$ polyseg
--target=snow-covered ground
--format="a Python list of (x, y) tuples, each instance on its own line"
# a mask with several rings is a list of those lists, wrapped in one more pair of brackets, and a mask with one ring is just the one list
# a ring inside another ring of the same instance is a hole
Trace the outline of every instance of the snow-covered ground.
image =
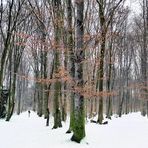
[(45, 126), (45, 122), (46, 122), (43, 118), (39, 118), (35, 113), (31, 112), (30, 119), (26, 111), (19, 116), (15, 115), (13, 116), (10, 122), (5, 122), (4, 120), (0, 120), (0, 148), (148, 148), (148, 120), (146, 117), (142, 117), (139, 113), (134, 113), (127, 115), (123, 115), (122, 118), (116, 118), (114, 117), (110, 120), (108, 125), (100, 125), (93, 123), (86, 123), (86, 133), (87, 137), (79, 144), (70, 141), (72, 134), (64, 134), (68, 128), (68, 122), (63, 124), (63, 128), (51, 130), (53, 125), (51, 120), (49, 128)]

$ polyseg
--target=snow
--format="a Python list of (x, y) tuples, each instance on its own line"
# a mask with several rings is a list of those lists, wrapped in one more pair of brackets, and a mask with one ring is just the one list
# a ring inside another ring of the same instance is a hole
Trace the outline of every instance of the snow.
[(142, 117), (139, 113), (132, 113), (128, 115), (124, 115), (120, 118), (113, 117), (107, 125), (100, 125), (93, 123), (86, 123), (86, 138), (79, 144), (70, 141), (72, 134), (65, 134), (69, 126), (69, 122), (63, 123), (63, 127), (58, 129), (52, 129), (53, 124), (51, 120), (49, 128), (45, 126), (46, 122), (43, 118), (39, 118), (34, 112), (31, 112), (31, 116), (29, 118), (27, 112), (23, 112), (20, 116), (14, 115), (9, 123), (3, 120), (0, 120), (0, 148), (57, 148), (112, 148), (148, 148), (148, 120), (146, 117)]

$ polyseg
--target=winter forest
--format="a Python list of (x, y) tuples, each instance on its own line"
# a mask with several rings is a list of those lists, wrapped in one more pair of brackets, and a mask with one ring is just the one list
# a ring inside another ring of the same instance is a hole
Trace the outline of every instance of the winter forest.
[[(13, 128), (16, 124), (18, 131), (23, 129), (28, 121), (31, 130), (41, 122), (40, 128), (43, 129), (47, 137), (41, 140), (50, 141), (56, 138), (56, 132), (61, 131), (57, 134), (62, 140), (64, 135), (69, 136), (65, 138), (68, 140), (68, 146), (93, 148), (97, 147), (104, 148), (117, 148), (111, 142), (109, 146), (90, 145), (91, 138), (95, 137), (97, 142), (102, 141), (96, 136), (101, 136), (101, 132), (110, 133), (110, 129), (116, 128), (118, 122), (123, 132), (129, 129), (123, 129), (124, 123), (126, 121), (135, 126), (134, 132), (138, 137), (137, 129), (143, 126), (144, 130), (140, 131), (142, 136), (143, 132), (148, 136), (148, 38), (148, 0), (0, 0), (0, 134), (0, 139), (4, 140), (3, 132), (9, 137)], [(17, 146), (13, 144), (9, 146), (3, 145), (4, 148), (16, 148), (20, 147), (25, 148), (46, 148), (51, 146), (52, 144), (41, 146)], [(142, 147), (140, 142), (138, 147), (124, 145), (128, 148), (132, 147), (137, 148)], [(112, 137), (108, 138), (102, 135), (106, 141)], [(10, 131), (3, 131), (4, 127)], [(146, 144), (141, 148), (146, 148), (148, 144)], [(89, 139), (89, 134), (94, 136)], [(39, 138), (34, 142), (39, 143)], [(80, 145), (70, 145), (73, 144), (80, 143)], [(52, 132), (53, 136), (48, 137)], [(32, 132), (28, 130), (28, 135)], [(35, 135), (40, 134), (36, 131)], [(126, 136), (125, 132), (122, 137)], [(97, 135), (93, 134), (97, 131)], [(17, 125), (22, 126), (22, 129)], [(118, 142), (118, 135), (116, 139)]]

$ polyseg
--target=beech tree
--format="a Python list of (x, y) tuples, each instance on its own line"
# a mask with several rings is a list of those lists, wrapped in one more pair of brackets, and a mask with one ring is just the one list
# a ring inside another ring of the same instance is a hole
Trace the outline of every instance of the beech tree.
[[(69, 57), (70, 65), (69, 71), (73, 81), (74, 79), (75, 73), (74, 52), (73, 50), (74, 46), (73, 36), (72, 19), (72, 2), (71, 0), (67, 0), (66, 5), (67, 3), (67, 31), (68, 29), (67, 38), (67, 43), (68, 53)], [(74, 121), (74, 93), (72, 90), (71, 94), (70, 103), (70, 123), (69, 128), (67, 132), (67, 133), (71, 133), (72, 129), (73, 129)], [(74, 85), (72, 83), (71, 85), (71, 89), (73, 89)]]
[[(98, 71), (98, 75), (97, 73), (98, 80), (96, 89), (100, 88), (99, 89), (99, 92), (103, 92), (104, 89), (103, 88), (104, 69), (104, 59), (106, 47), (106, 38), (108, 30), (108, 28), (111, 22), (113, 17), (114, 17), (116, 9), (118, 9), (119, 5), (124, 1), (122, 0), (121, 0), (109, 2), (109, 4), (107, 7), (106, 2), (107, 1), (101, 0), (97, 0), (97, 1), (99, 8), (99, 13), (100, 29), (100, 36), (101, 40), (100, 47), (100, 52), (99, 57), (98, 57), (100, 61)], [(99, 106), (98, 117), (98, 121), (101, 125), (102, 124), (103, 118), (103, 96), (100, 96), (99, 101)]]
[(60, 105), (61, 89), (61, 83), (59, 78), (60, 78), (59, 74), (60, 66), (60, 58), (59, 51), (61, 43), (60, 40), (62, 35), (63, 23), (63, 12), (61, 4), (61, 0), (54, 0), (56, 1), (52, 1), (53, 12), (54, 22), (54, 35), (55, 41), (54, 58), (54, 76), (55, 80), (54, 89), (55, 90), (54, 93), (54, 124), (53, 128), (55, 128), (62, 127), (61, 120), (61, 114)]
[[(7, 1), (7, 5), (2, 2), (4, 1), (1, 1), (1, 23), (0, 21), (1, 29), (2, 44), (3, 42), (2, 47), (3, 47), (2, 51), (0, 65), (1, 63), (0, 70), (0, 91), (1, 91), (4, 84), (5, 84), (6, 78), (5, 74), (8, 76), (9, 82), (7, 88), (9, 90), (8, 105), (7, 116), (6, 121), (9, 121), (13, 113), (15, 101), (15, 95), (16, 79), (16, 75), (20, 62), (22, 54), (24, 47), (17, 48), (14, 42), (18, 42), (18, 44), (21, 42), (25, 42), (27, 41), (23, 41), (22, 38), (17, 37), (17, 34), (15, 37), (16, 32), (14, 31), (19, 30), (19, 27), (24, 27), (28, 15), (26, 12), (22, 13), (23, 5), (25, 1), (25, 0), (16, 2), (15, 0), (10, 0), (12, 1)], [(5, 14), (7, 17), (7, 19), (4, 18)], [(12, 60), (16, 61), (15, 62), (14, 61), (12, 65)], [(6, 73), (7, 71), (8, 73), (7, 75)], [(0, 100), (2, 99), (0, 96)], [(22, 16), (23, 14), (23, 18)]]
[(79, 92), (79, 91), (74, 93), (74, 124), (72, 129), (73, 131), (73, 135), (71, 139), (73, 141), (80, 142), (85, 136), (85, 119), (84, 102), (84, 98), (83, 94), (81, 94), (83, 90), (84, 85), (83, 76), (83, 66), (82, 61), (83, 61), (85, 57), (83, 47), (84, 27), (83, 29), (83, 16), (84, 6), (84, 2), (83, 0), (79, 1), (76, 0), (75, 2), (76, 6), (76, 43), (75, 60), (75, 79), (76, 83), (75, 87), (76, 91), (77, 89), (81, 91)]

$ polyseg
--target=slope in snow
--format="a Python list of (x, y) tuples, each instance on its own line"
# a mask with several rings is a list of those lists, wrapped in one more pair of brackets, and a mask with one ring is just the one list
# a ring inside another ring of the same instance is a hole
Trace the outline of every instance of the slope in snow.
[(42, 118), (40, 118), (32, 111), (29, 119), (27, 111), (19, 116), (15, 115), (13, 116), (10, 122), (5, 122), (4, 120), (0, 120), (0, 148), (57, 148), (112, 148), (148, 148), (148, 120), (146, 117), (142, 117), (139, 113), (134, 113), (127, 115), (123, 115), (122, 118), (114, 118), (110, 120), (108, 125), (100, 125), (92, 123), (86, 123), (86, 133), (87, 137), (79, 144), (70, 141), (72, 134), (65, 134), (68, 128), (69, 123), (63, 123), (63, 127), (59, 129), (51, 130), (53, 125), (51, 120), (49, 128), (45, 126), (46, 121)]

